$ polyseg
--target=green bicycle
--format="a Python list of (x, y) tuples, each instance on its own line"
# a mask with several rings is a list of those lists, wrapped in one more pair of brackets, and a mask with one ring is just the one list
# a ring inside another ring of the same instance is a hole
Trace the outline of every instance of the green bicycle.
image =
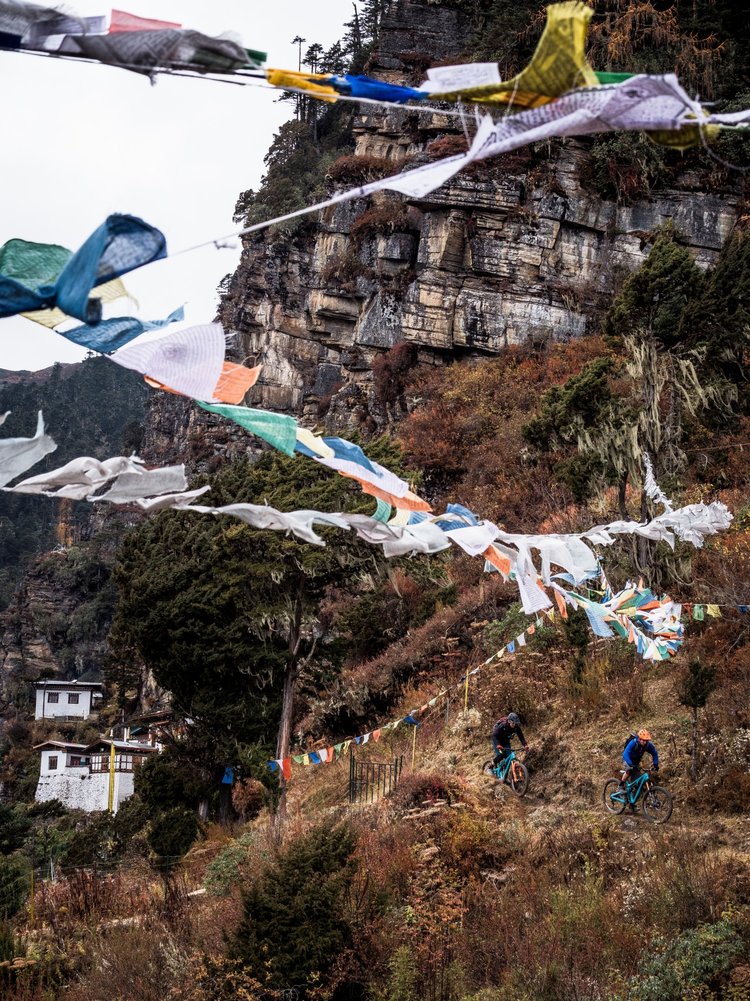
[(605, 808), (611, 813), (620, 815), (629, 806), (634, 813), (640, 798), (642, 812), (649, 821), (656, 823), (664, 823), (671, 817), (673, 806), (672, 796), (667, 789), (651, 784), (649, 773), (645, 771), (634, 780), (623, 787), (618, 779), (612, 778), (604, 782), (603, 797)]

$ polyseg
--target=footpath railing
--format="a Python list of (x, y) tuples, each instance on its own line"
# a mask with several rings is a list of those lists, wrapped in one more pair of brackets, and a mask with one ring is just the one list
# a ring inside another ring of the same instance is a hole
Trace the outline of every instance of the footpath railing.
[(396, 786), (403, 769), (403, 754), (389, 763), (361, 762), (356, 761), (354, 754), (350, 754), (349, 799), (350, 804), (372, 802), (389, 794)]

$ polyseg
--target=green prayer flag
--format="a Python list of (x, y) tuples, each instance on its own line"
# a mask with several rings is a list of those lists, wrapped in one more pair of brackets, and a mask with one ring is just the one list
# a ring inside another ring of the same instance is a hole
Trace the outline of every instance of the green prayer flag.
[(704, 619), (704, 606), (700, 604), (695, 604), (693, 608), (693, 616), (694, 620), (703, 621)]
[(625, 81), (631, 78), (634, 74), (627, 72), (601, 72), (595, 71), (595, 74), (600, 85), (617, 84)]
[(35, 291), (45, 285), (54, 284), (72, 255), (72, 251), (58, 245), (35, 243), (15, 238), (0, 246), (0, 274), (21, 282), (27, 287)]
[(266, 441), (274, 447), (290, 456), (294, 456), (297, 428), (297, 421), (291, 417), (258, 409), (222, 404), (212, 404), (196, 401), (203, 409), (229, 419)]

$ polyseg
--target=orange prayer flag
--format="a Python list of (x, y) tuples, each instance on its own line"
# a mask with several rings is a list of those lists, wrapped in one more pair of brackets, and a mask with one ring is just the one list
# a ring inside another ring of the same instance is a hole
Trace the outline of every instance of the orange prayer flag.
[(157, 381), (146, 375), (144, 376), (144, 380), (150, 387), (176, 395), (184, 395), (184, 394), (165, 385)]
[(233, 405), (240, 405), (246, 393), (257, 381), (262, 370), (262, 365), (252, 368), (226, 361), (223, 364), (222, 372), (213, 393), (214, 399), (220, 402)]
[(568, 616), (565, 599), (563, 597), (556, 589), (554, 592), (554, 597), (558, 607), (560, 613), (563, 619), (567, 619)]
[(429, 512), (433, 509), (428, 503), (409, 491), (402, 497), (397, 497), (352, 474), (340, 471), (340, 475), (353, 480), (360, 484), (363, 492), (391, 504), (393, 508)]
[[(262, 365), (251, 368), (225, 361), (213, 394), (214, 399), (219, 402), (234, 405), (240, 405), (247, 392), (257, 381), (262, 370)], [(185, 395), (180, 392), (145, 375), (143, 380), (151, 387), (177, 395)]]
[(287, 782), (291, 777), (292, 772), (291, 763), (291, 759), (292, 758), (288, 757), (282, 760), (281, 768), (283, 777)]
[(498, 569), (504, 576), (509, 576), (511, 569), (511, 564), (509, 559), (503, 555), (491, 544), (483, 553), (485, 559)]

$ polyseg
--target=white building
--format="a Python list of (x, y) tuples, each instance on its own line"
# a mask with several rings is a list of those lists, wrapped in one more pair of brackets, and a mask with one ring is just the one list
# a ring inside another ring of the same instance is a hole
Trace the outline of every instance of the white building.
[[(108, 810), (110, 782), (113, 781), (113, 812), (117, 812), (121, 803), (134, 793), (134, 774), (150, 754), (158, 753), (157, 748), (142, 744), (134, 744), (102, 737), (88, 745), (50, 740), (34, 747), (41, 751), (40, 775), (34, 800), (41, 802), (57, 799), (66, 807), (90, 812)], [(111, 749), (114, 744), (114, 766), (112, 770)]]
[(48, 719), (79, 720), (86, 719), (95, 711), (102, 697), (102, 687), (100, 683), (72, 681), (45, 680), (36, 682), (34, 686), (36, 691), (35, 720)]

